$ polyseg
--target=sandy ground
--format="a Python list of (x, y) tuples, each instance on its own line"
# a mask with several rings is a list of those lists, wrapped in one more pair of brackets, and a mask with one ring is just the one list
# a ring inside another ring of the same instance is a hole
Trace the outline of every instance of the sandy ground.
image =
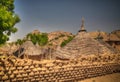
[(81, 81), (78, 82), (120, 82), (120, 73), (114, 73), (116, 74), (111, 74), (103, 76), (92, 78)]

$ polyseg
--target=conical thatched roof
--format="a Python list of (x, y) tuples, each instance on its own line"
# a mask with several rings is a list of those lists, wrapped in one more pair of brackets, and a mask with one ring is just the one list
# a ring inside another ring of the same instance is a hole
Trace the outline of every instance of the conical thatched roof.
[(92, 38), (96, 38), (100, 35), (103, 39), (101, 39), (105, 41), (108, 40), (108, 33), (100, 31), (101, 32), (97, 31), (93, 31), (95, 32), (89, 32), (89, 33)]
[(102, 39), (105, 41), (120, 41), (120, 37), (118, 36), (120, 36), (118, 31), (118, 33), (116, 32), (112, 32), (108, 34), (109, 33), (104, 32), (100, 31), (102, 32), (95, 31), (97, 32), (89, 32), (91, 36), (91, 37), (95, 38), (99, 36), (97, 35), (99, 35), (104, 38)]
[(14, 44), (10, 43), (6, 43), (5, 45), (0, 46), (0, 53), (9, 54), (10, 54), (10, 55), (14, 53), (12, 52), (15, 52), (18, 48), (19, 47)]
[(32, 55), (40, 55), (41, 53), (40, 47), (39, 47), (35, 45), (30, 41), (27, 41), (20, 47), (25, 49), (25, 54)]
[(112, 33), (108, 35), (108, 37), (107, 41), (120, 41), (120, 38), (116, 35)]
[(120, 38), (120, 30), (115, 30), (110, 33), (114, 34)]
[(81, 55), (90, 55), (94, 54), (96, 55), (103, 54), (107, 54), (105, 53), (109, 54), (113, 54), (118, 52), (117, 51), (106, 43), (104, 41), (100, 40), (99, 41), (94, 39), (90, 37), (89, 33), (84, 32), (80, 32), (73, 40), (64, 47), (63, 48), (59, 48), (54, 54), (54, 55), (56, 58), (65, 59), (69, 59), (77, 57)]
[[(71, 59), (76, 58), (82, 55), (91, 55), (95, 54), (93, 55), (108, 54), (113, 54), (117, 53), (117, 50), (116, 50), (106, 43), (104, 41), (100, 40), (96, 40), (91, 37), (89, 33), (86, 32), (86, 30), (83, 30), (81, 29), (72, 41), (70, 42), (65, 46), (61, 48), (57, 49), (58, 50), (54, 53), (53, 54), (55, 58), (66, 59)], [(82, 29), (84, 27), (82, 24)]]
[(20, 51), (19, 55), (18, 53), (18, 57), (19, 57), (25, 54), (28, 55), (40, 55), (41, 53), (41, 48), (40, 47), (35, 45), (30, 41), (27, 41), (21, 45), (18, 52)]

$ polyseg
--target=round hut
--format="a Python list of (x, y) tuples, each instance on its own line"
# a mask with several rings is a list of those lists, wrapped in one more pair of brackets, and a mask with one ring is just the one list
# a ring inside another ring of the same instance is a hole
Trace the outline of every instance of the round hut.
[(116, 50), (108, 44), (102, 40), (100, 39), (93, 39), (90, 35), (85, 28), (84, 23), (84, 19), (82, 19), (82, 24), (79, 31), (78, 32), (74, 39), (65, 46), (58, 49), (57, 49), (55, 53), (52, 54), (55, 56), (52, 56), (56, 59), (73, 59), (78, 58), (83, 55), (85, 56), (90, 55), (94, 55), (109, 54), (114, 54), (119, 52)]
[(17, 57), (22, 58), (28, 58), (37, 60), (41, 60), (43, 52), (42, 54), (42, 51), (40, 47), (35, 45), (30, 41), (26, 41), (26, 42), (22, 44), (18, 50), (14, 53)]

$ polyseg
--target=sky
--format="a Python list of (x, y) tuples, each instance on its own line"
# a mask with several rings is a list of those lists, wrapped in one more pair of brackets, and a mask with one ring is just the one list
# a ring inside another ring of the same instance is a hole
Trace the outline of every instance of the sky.
[(47, 33), (60, 30), (61, 31), (72, 32), (70, 33), (76, 34), (80, 28), (82, 16), (85, 20), (85, 27), (89, 33), (89, 31), (96, 31), (98, 30), (107, 32), (111, 32), (111, 31), (120, 29), (120, 0), (15, 0), (14, 5), (15, 5), (15, 9), (14, 10), (16, 14), (18, 14), (21, 20), (18, 24), (14, 25), (18, 28), (18, 32), (14, 34), (11, 35), (10, 40), (13, 41), (17, 40), (18, 39), (22, 39), (28, 33), (32, 31), (37, 29), (38, 30), (41, 32), (47, 32)]

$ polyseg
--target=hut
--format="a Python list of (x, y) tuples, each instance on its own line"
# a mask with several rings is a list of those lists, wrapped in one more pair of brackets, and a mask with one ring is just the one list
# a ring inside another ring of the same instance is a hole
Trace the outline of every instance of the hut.
[(119, 51), (120, 49), (120, 30), (116, 30), (110, 33), (103, 32), (99, 31), (93, 32), (89, 32), (91, 37), (94, 38), (96, 38), (100, 36), (100, 38), (101, 36), (103, 41), (104, 41), (114, 48), (118, 49)]
[(53, 58), (56, 59), (73, 59), (78, 58), (83, 55), (85, 56), (90, 55), (96, 55), (107, 54), (105, 53), (109, 54), (113, 54), (118, 53), (118, 51), (102, 40), (100, 39), (93, 39), (90, 35), (85, 28), (84, 23), (84, 19), (82, 19), (82, 24), (79, 31), (78, 32), (74, 39), (65, 46), (60, 48), (56, 50), (57, 51), (53, 53)]
[(26, 42), (22, 44), (19, 48), (14, 54), (16, 56), (20, 58), (26, 58), (38, 60), (41, 60), (43, 53), (42, 54), (42, 49), (38, 46), (34, 45), (31, 41), (26, 41)]
[(120, 39), (117, 35), (113, 33), (109, 33), (108, 38), (104, 41), (106, 42), (112, 46), (112, 47), (117, 49), (120, 50)]

